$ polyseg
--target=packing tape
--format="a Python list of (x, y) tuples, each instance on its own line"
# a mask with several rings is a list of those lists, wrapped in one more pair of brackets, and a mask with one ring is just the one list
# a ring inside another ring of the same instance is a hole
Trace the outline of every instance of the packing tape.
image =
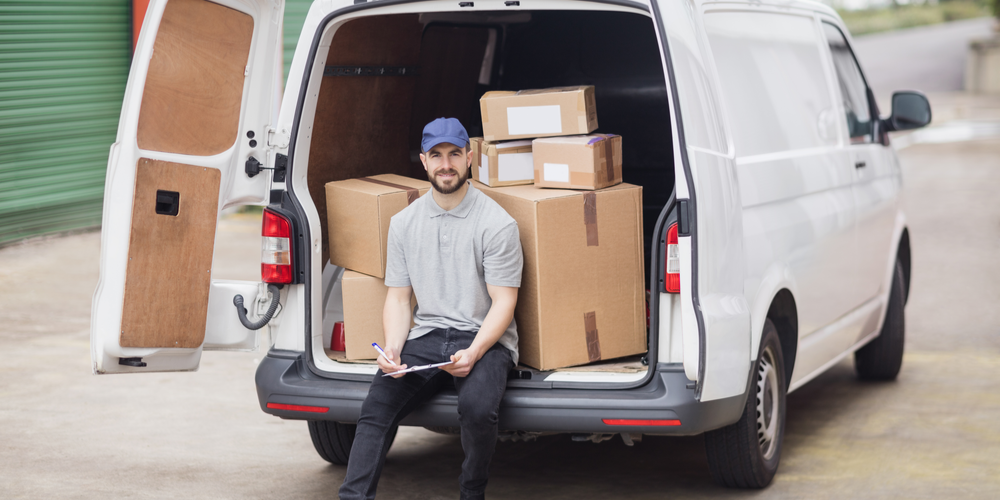
[(588, 146), (600, 141), (604, 141), (605, 161), (606, 180), (609, 185), (612, 183), (615, 177), (614, 162), (614, 150), (612, 138), (617, 137), (616, 135), (610, 134), (593, 134), (600, 137), (595, 138), (588, 142)]
[(584, 202), (584, 219), (586, 230), (587, 246), (598, 246), (597, 207), (595, 192), (587, 192), (583, 194)]
[(601, 355), (600, 344), (596, 320), (596, 312), (594, 311), (584, 313), (585, 332), (588, 356), (590, 362), (593, 362), (601, 360)]
[(359, 180), (394, 188), (405, 191), (407, 195), (407, 204), (410, 205), (419, 198), (419, 193), (418, 189), (402, 185), (367, 177), (359, 178)]

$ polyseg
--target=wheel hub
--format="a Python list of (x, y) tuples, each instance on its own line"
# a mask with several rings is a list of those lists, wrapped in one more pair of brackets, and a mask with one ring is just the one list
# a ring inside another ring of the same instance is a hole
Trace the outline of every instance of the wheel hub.
[(778, 425), (779, 400), (778, 396), (778, 374), (775, 367), (773, 350), (769, 347), (762, 353), (757, 372), (756, 410), (758, 442), (764, 459), (770, 459), (776, 453), (776, 437)]

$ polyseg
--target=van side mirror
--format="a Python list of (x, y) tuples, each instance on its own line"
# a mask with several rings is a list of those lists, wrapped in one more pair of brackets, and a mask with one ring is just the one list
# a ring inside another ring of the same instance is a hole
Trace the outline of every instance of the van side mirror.
[(914, 91), (901, 91), (893, 93), (892, 98), (891, 116), (883, 121), (887, 131), (898, 131), (914, 129), (923, 127), (930, 123), (932, 115), (929, 101), (922, 93)]

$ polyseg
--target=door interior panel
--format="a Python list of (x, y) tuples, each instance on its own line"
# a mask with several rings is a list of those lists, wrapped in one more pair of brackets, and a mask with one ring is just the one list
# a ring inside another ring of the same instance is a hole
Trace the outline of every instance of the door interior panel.
[(140, 158), (137, 165), (125, 286), (120, 343), (122, 347), (152, 347), (196, 348), (204, 341), (211, 277), (211, 271), (218, 211), (221, 173), (218, 169)]

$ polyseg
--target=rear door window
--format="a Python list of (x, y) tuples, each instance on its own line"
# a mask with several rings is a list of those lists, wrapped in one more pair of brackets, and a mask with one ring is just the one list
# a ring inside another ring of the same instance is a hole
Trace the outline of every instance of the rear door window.
[(835, 26), (826, 22), (822, 23), (825, 38), (830, 50), (840, 91), (846, 121), (851, 144), (873, 142), (873, 127), (868, 96), (867, 86), (855, 57), (843, 33)]
[(731, 123), (737, 156), (742, 157), (792, 150), (815, 148), (835, 145), (837, 140), (831, 95), (821, 58), (821, 38), (811, 17), (761, 12), (709, 12), (705, 17), (705, 26), (718, 71), (726, 112)]

